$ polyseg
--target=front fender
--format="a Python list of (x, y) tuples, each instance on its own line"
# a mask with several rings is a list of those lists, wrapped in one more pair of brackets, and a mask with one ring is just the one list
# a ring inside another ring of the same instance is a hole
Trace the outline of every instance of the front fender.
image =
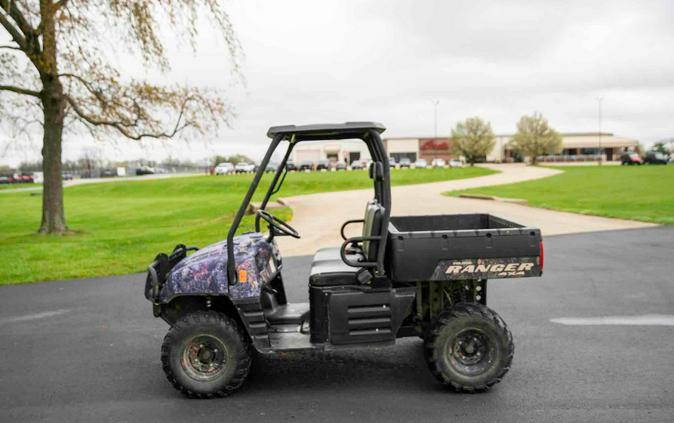
[(252, 232), (237, 236), (234, 240), (234, 248), (237, 271), (240, 276), (245, 275), (237, 284), (230, 286), (228, 282), (227, 269), (227, 242), (223, 241), (205, 247), (179, 262), (168, 274), (166, 280), (159, 293), (158, 302), (162, 304), (167, 304), (174, 298), (180, 296), (227, 296), (233, 301), (259, 298), (260, 292), (265, 279), (270, 271), (269, 263), (274, 251), (274, 245), (266, 240), (261, 233)]

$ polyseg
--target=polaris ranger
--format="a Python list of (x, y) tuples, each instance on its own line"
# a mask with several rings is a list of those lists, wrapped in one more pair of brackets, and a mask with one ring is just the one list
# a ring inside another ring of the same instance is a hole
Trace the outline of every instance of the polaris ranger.
[[(159, 254), (149, 267), (144, 296), (152, 302), (154, 314), (171, 325), (161, 348), (162, 367), (173, 386), (188, 397), (207, 398), (227, 396), (241, 386), (248, 374), (253, 350), (263, 354), (303, 350), (325, 350), (349, 347), (379, 346), (395, 342), (400, 337), (421, 336), (428, 368), (439, 381), (458, 391), (484, 391), (501, 380), (510, 367), (514, 350), (512, 336), (504, 321), (487, 306), (487, 279), (540, 276), (543, 270), (543, 245), (540, 231), (486, 214), (391, 216), (391, 197), (389, 159), (380, 135), (385, 129), (381, 124), (369, 122), (350, 123), (271, 127), (267, 133), (272, 141), (234, 218), (226, 240), (200, 249), (178, 245), (170, 255)], [(366, 204), (363, 218), (345, 221), (341, 228), (342, 246), (320, 249), (314, 256), (308, 281), (309, 303), (287, 303), (283, 279), (283, 259), (274, 239), (281, 236), (301, 237), (294, 228), (265, 210), (270, 198), (280, 190), (287, 173), (286, 165), (294, 147), (302, 141), (361, 139), (367, 146), (373, 161), (368, 171), (373, 185), (373, 198)], [(283, 143), (288, 145), (254, 219), (256, 231), (237, 235), (237, 230), (274, 151)], [(362, 236), (347, 237), (344, 229), (350, 225), (362, 225)]]

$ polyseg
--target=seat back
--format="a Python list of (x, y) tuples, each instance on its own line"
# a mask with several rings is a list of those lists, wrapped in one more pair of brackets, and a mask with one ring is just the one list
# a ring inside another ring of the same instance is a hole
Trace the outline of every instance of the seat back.
[[(376, 200), (372, 200), (367, 203), (365, 211), (362, 236), (364, 237), (375, 236), (380, 234), (384, 209)], [(362, 244), (363, 253), (366, 260), (371, 262), (377, 260), (377, 256), (379, 241), (374, 240), (372, 241), (365, 240)]]

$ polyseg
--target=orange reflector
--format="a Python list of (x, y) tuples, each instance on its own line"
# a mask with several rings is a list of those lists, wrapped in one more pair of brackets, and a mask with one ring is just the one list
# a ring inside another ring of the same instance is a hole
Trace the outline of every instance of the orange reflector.
[(247, 271), (244, 269), (240, 269), (239, 271), (238, 278), (240, 283), (247, 283)]

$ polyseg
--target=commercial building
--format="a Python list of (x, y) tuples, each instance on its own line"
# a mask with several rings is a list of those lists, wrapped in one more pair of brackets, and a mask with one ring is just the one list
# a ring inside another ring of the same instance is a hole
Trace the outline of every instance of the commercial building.
[[(561, 133), (563, 149), (561, 153), (544, 157), (543, 161), (567, 162), (597, 160), (600, 154), (603, 161), (619, 161), (622, 151), (639, 149), (637, 140), (616, 136), (611, 133)], [(461, 158), (451, 138), (445, 137), (393, 137), (383, 139), (389, 156), (399, 162), (402, 157), (408, 158), (413, 162), (419, 159), (424, 159), (430, 162), (437, 157), (446, 160)], [(369, 160), (370, 156), (365, 144), (358, 140), (341, 140), (328, 143), (301, 143), (293, 150), (293, 160), (297, 163), (304, 161), (330, 160), (335, 162), (341, 161), (349, 164), (356, 160)], [(488, 162), (509, 162), (521, 160), (509, 145), (513, 135), (497, 135), (494, 147), (483, 159)]]
[(333, 142), (304, 142), (300, 143), (293, 149), (292, 156), (293, 161), (298, 164), (305, 161), (317, 162), (319, 160), (327, 160), (349, 164), (357, 160), (370, 160), (370, 155), (365, 143), (359, 140), (338, 140)]
[[(561, 133), (563, 150), (558, 154), (543, 156), (540, 161), (558, 162), (596, 161), (599, 157), (603, 161), (619, 161), (621, 153), (628, 150), (633, 151), (638, 150), (638, 140), (617, 136), (612, 133), (598, 133)], [(517, 155), (509, 145), (512, 135), (502, 135), (497, 136), (495, 148), (487, 155), (486, 160), (493, 162), (509, 162), (517, 159)]]

